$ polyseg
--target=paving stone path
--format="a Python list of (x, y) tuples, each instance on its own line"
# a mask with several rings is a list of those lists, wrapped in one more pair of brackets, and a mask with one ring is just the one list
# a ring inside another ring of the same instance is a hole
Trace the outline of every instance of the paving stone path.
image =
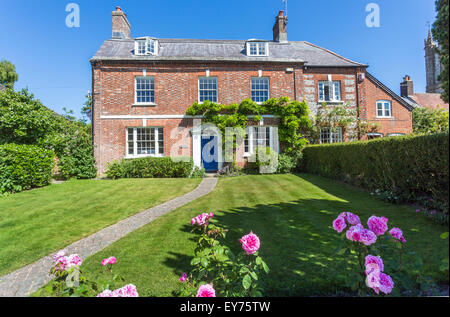
[[(214, 189), (217, 183), (217, 178), (205, 178), (195, 190), (187, 194), (142, 212), (123, 220), (92, 235), (84, 239), (78, 241), (64, 248), (68, 254), (79, 254), (83, 259), (100, 251), (128, 234), (149, 223), (155, 219), (176, 209), (209, 193)], [(29, 295), (36, 291), (41, 287), (49, 282), (52, 278), (48, 273), (53, 263), (52, 254), (41, 259), (36, 262), (0, 278), (0, 297), (24, 297)]]

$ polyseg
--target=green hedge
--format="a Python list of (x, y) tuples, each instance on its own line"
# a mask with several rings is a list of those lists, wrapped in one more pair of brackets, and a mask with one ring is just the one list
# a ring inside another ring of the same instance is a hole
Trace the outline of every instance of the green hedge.
[(54, 161), (55, 153), (50, 150), (44, 149), (40, 147), (31, 145), (4, 144), (0, 146), (0, 193), (11, 192), (19, 192), (25, 190), (48, 185), (50, 183), (55, 162)]
[(191, 176), (193, 172), (194, 166), (193, 162), (191, 158), (185, 158), (186, 161), (177, 162), (168, 157), (159, 158), (151, 157), (144, 157), (146, 158), (132, 159), (125, 159), (119, 162), (115, 161), (108, 165), (106, 173), (107, 177), (112, 179), (125, 178), (186, 178)]
[(449, 199), (449, 133), (429, 135), (386, 138), (368, 141), (339, 144), (307, 146), (304, 150), (302, 167), (304, 171), (322, 176), (345, 181), (386, 195), (392, 200), (425, 203), (432, 206), (448, 213)]

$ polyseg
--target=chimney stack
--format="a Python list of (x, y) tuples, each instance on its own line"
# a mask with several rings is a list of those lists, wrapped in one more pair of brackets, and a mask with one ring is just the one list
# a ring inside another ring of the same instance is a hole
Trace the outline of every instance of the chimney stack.
[(401, 97), (408, 97), (414, 94), (414, 90), (413, 81), (412, 81), (410, 76), (409, 75), (405, 75), (404, 80), (400, 85), (401, 91)]
[(285, 16), (283, 11), (280, 11), (278, 16), (275, 19), (275, 24), (273, 28), (273, 41), (276, 42), (283, 43), (287, 43), (287, 17)]
[(122, 11), (121, 7), (117, 6), (115, 11), (112, 12), (112, 38), (125, 39), (130, 39), (131, 37), (131, 26), (127, 18), (126, 14)]

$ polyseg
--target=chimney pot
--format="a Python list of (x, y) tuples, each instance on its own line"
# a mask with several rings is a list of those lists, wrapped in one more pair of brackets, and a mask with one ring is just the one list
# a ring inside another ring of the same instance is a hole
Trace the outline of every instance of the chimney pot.
[(120, 6), (116, 6), (116, 11), (118, 12), (122, 11), (121, 7)]

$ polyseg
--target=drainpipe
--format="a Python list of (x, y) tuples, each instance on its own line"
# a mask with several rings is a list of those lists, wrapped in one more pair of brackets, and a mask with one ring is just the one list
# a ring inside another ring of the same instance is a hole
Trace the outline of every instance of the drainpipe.
[[(357, 119), (357, 123), (359, 124), (360, 115), (359, 100), (359, 94), (358, 79), (357, 68), (355, 68), (355, 76), (356, 94), (356, 101)], [(359, 141), (361, 138), (359, 126), (357, 126), (357, 135)]]
[(296, 69), (294, 65), (293, 70), (295, 71), (293, 71), (294, 87), (294, 100), (297, 100), (297, 94), (296, 79)]

